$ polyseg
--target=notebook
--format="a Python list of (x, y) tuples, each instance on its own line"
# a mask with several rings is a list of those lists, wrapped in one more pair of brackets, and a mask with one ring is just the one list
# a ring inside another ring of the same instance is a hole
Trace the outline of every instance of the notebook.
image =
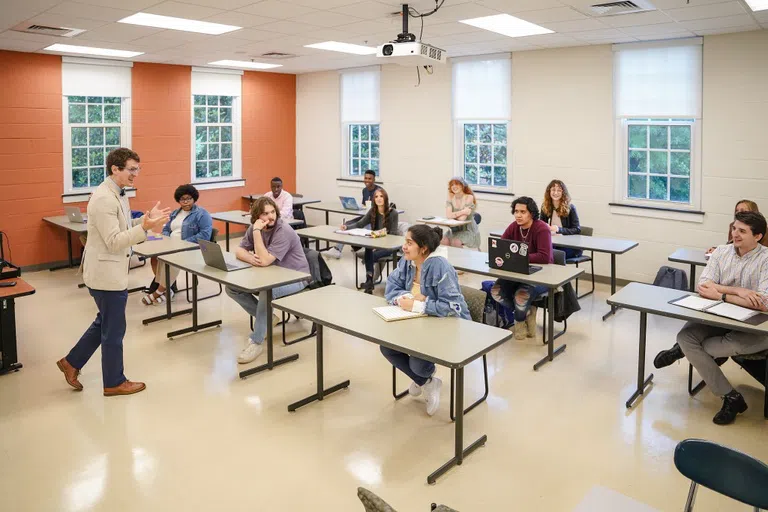
[(764, 315), (761, 315), (759, 311), (752, 310), (744, 307), (717, 300), (706, 299), (696, 295), (688, 295), (669, 302), (671, 304), (691, 309), (714, 314), (739, 321), (746, 322), (751, 319), (750, 324), (757, 325), (765, 321)]
[(444, 217), (423, 217), (422, 220), (426, 221), (430, 221), (433, 223), (437, 223), (444, 224), (450, 226), (457, 226), (461, 225), (466, 221), (459, 221), (461, 220), (442, 218)]
[(372, 237), (372, 231), (367, 229), (359, 228), (351, 229), (345, 231), (343, 230), (336, 230), (335, 233), (355, 236), (368, 237)]
[(373, 308), (373, 311), (379, 316), (387, 322), (396, 321), (426, 316), (424, 313), (419, 313), (406, 311), (397, 306), (384, 306), (382, 307)]

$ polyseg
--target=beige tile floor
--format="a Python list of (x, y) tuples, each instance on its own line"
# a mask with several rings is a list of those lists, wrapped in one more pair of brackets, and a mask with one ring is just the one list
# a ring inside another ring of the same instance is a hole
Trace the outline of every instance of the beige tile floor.
[[(358, 485), (373, 489), (400, 511), (428, 511), (430, 502), (442, 502), (460, 510), (571, 511), (594, 486), (603, 486), (663, 511), (682, 510), (689, 484), (673, 467), (675, 443), (690, 436), (715, 440), (768, 461), (762, 390), (731, 361), (724, 369), (752, 406), (732, 427), (718, 427), (710, 422), (720, 403), (707, 391), (692, 399), (686, 393), (686, 366), (680, 364), (656, 373), (654, 388), (636, 408), (627, 412), (624, 405), (636, 376), (638, 313), (623, 311), (604, 323), (599, 318), (606, 310), (607, 286), (600, 285), (569, 323), (566, 352), (537, 373), (531, 367), (546, 351), (539, 341), (510, 342), (490, 354), (491, 396), (465, 419), (466, 441), (487, 433), (489, 442), (435, 485), (427, 486), (425, 477), (452, 455), (453, 426), (448, 419), (448, 385), (443, 385), (443, 402), (436, 417), (427, 417), (422, 404), (408, 398), (396, 403), (391, 399), (390, 369), (375, 346), (331, 330), (326, 337), (326, 383), (351, 378), (351, 388), (293, 414), (286, 411), (287, 404), (312, 392), (315, 384), (314, 341), (276, 350), (278, 355), (299, 352), (299, 361), (243, 381), (237, 378), (236, 356), (246, 335), (249, 320), (227, 296), (201, 303), (201, 321), (222, 317), (223, 327), (169, 341), (165, 332), (188, 325), (189, 316), (143, 327), (140, 320), (160, 311), (140, 304), (139, 294), (130, 296), (125, 351), (126, 375), (148, 383), (148, 391), (131, 397), (103, 398), (98, 353), (83, 371), (83, 393), (72, 392), (53, 363), (73, 345), (95, 315), (95, 306), (73, 271), (26, 273), (38, 294), (17, 301), (17, 317), (21, 372), (0, 377), (0, 511), (244, 511), (363, 510), (355, 495)], [(672, 343), (680, 322), (653, 317), (649, 319), (649, 356)], [(705, 490), (699, 494), (697, 511), (746, 510), (741, 506)], [(337, 283), (349, 287), (354, 282), (350, 252), (340, 261), (329, 261)], [(479, 363), (468, 369), (468, 397), (476, 396), (483, 386)], [(149, 282), (149, 268), (131, 271), (131, 285)], [(309, 324), (293, 322), (289, 337), (307, 329)], [(464, 274), (463, 284), (479, 284), (480, 278)], [(448, 371), (439, 370), (447, 384)]]

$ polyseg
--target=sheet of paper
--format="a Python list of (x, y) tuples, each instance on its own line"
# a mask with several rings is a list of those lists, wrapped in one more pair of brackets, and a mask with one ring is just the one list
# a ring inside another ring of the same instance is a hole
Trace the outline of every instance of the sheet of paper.
[(373, 308), (373, 311), (386, 321), (394, 321), (407, 319), (420, 317), (425, 315), (421, 313), (406, 311), (397, 306), (384, 306), (382, 307)]
[(336, 230), (335, 233), (355, 236), (370, 237), (372, 232), (371, 230), (359, 228), (347, 230), (346, 231), (342, 230)]
[(458, 225), (462, 223), (464, 221), (460, 221), (453, 219), (449, 219), (441, 217), (435, 217), (433, 218), (428, 220), (427, 222), (434, 223), (440, 223), (448, 225)]
[(701, 297), (697, 295), (689, 295), (673, 303), (676, 305), (692, 309), (701, 311), (718, 303), (719, 301), (707, 299)]
[(707, 311), (721, 316), (741, 321), (745, 321), (760, 312), (729, 303), (722, 303), (708, 309)]

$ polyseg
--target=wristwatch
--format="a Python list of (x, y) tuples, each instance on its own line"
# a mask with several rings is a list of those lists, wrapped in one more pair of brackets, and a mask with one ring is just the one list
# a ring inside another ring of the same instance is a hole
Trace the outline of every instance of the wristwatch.
[(727, 302), (726, 300), (727, 294), (725, 293), (723, 293), (721, 297), (722, 302)]

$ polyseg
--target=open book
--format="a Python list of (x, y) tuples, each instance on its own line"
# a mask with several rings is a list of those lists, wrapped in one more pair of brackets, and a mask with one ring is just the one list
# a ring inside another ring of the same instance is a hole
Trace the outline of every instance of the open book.
[(457, 226), (462, 225), (467, 221), (462, 221), (454, 219), (449, 219), (441, 217), (425, 217), (420, 220), (430, 223), (437, 224), (441, 224), (449, 226)]
[(358, 228), (354, 228), (356, 229), (342, 230), (340, 229), (335, 231), (335, 233), (355, 236), (368, 237), (372, 237), (372, 231), (368, 229)]
[(374, 312), (383, 319), (388, 322), (408, 319), (426, 316), (424, 313), (419, 313), (407, 311), (404, 310), (398, 306), (385, 306), (381, 307), (373, 308)]
[[(736, 305), (717, 300), (712, 300), (703, 298), (697, 295), (688, 295), (669, 302), (672, 304), (690, 309), (706, 312), (744, 322), (758, 315), (760, 312)], [(757, 323), (762, 323), (762, 319)]]

